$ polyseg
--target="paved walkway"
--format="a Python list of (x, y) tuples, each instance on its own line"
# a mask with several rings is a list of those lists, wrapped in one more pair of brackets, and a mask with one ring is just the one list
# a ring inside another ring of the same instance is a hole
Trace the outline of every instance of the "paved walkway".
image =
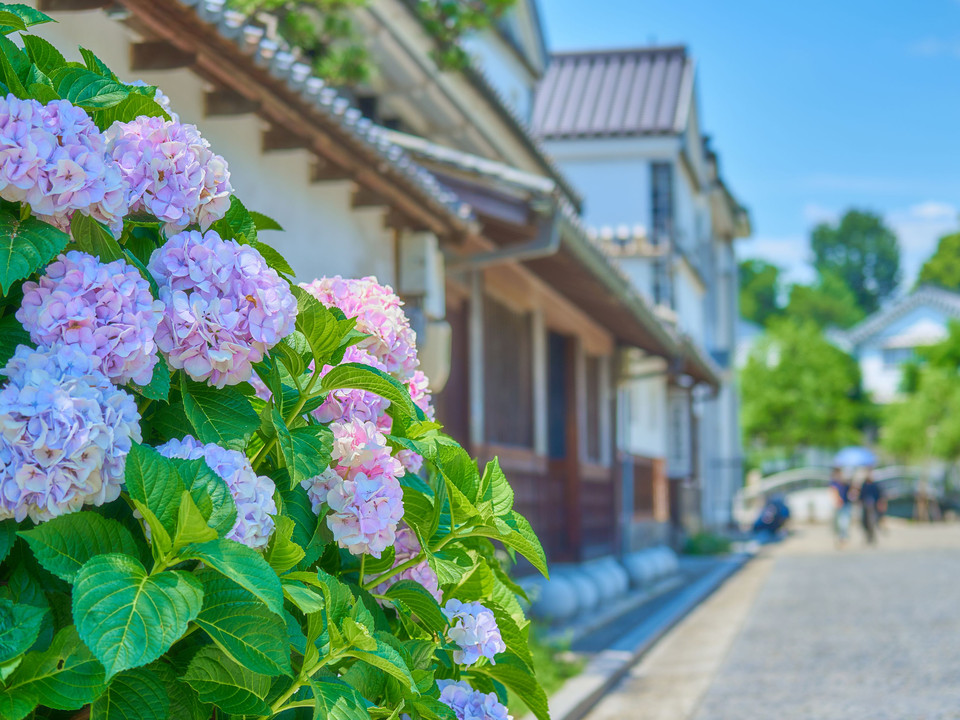
[(768, 548), (667, 635), (588, 716), (588, 720), (936, 720), (960, 717), (960, 525), (918, 526), (892, 525), (877, 549), (854, 546), (842, 552), (835, 551), (826, 528), (803, 528), (786, 543)]

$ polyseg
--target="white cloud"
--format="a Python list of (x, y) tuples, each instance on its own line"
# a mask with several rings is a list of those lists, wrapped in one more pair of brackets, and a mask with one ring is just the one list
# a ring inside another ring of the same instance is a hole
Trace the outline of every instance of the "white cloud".
[(822, 223), (834, 223), (841, 217), (839, 212), (816, 203), (807, 203), (803, 209), (803, 216), (805, 221), (811, 225), (816, 225)]
[(958, 208), (952, 204), (935, 201), (926, 201), (901, 210), (895, 210), (887, 213), (885, 219), (898, 236), (900, 243), (902, 276), (906, 287), (912, 286), (922, 264), (936, 249), (939, 237), (958, 230)]
[(920, 219), (934, 221), (945, 220), (952, 221), (956, 221), (958, 212), (957, 208), (950, 203), (934, 201), (928, 201), (912, 206), (909, 210), (909, 214), (914, 217)]
[(947, 56), (960, 57), (960, 41), (943, 39), (931, 36), (922, 39), (912, 44), (909, 48), (910, 54), (926, 57), (932, 57)]
[(809, 239), (803, 235), (775, 236), (756, 236), (737, 243), (738, 255), (741, 259), (751, 258), (762, 259), (781, 268), (783, 279), (788, 283), (813, 281), (814, 273), (810, 264)]

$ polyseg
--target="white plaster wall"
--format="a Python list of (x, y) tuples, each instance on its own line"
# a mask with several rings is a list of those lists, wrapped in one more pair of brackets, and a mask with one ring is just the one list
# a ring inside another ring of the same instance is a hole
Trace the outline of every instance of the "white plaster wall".
[(527, 121), (531, 119), (534, 80), (529, 71), (500, 37), (491, 31), (482, 34), (465, 38), (463, 42), (465, 48), (484, 72), (491, 83), (520, 117)]
[(667, 456), (667, 384), (665, 374), (640, 380), (630, 380), (622, 383), (619, 392), (619, 406), (620, 416), (618, 424), (618, 447), (626, 452), (647, 457), (662, 458)]
[(674, 295), (680, 328), (694, 339), (701, 347), (705, 346), (704, 288), (695, 274), (685, 262), (679, 261), (676, 266), (674, 277)]
[(300, 280), (308, 281), (318, 276), (338, 274), (357, 277), (371, 274), (388, 283), (395, 282), (392, 238), (383, 227), (381, 212), (374, 209), (351, 211), (349, 183), (310, 184), (309, 179), (309, 154), (305, 151), (286, 151), (265, 155), (261, 153), (261, 122), (254, 114), (230, 118), (207, 119), (202, 116), (204, 84), (197, 76), (186, 70), (134, 74), (129, 68), (129, 42), (136, 37), (131, 31), (97, 11), (53, 14), (61, 22), (37, 27), (34, 33), (54, 43), (69, 60), (80, 60), (78, 44), (91, 49), (124, 81), (139, 79), (159, 86), (170, 97), (173, 108), (185, 122), (196, 123), (214, 151), (226, 157), (236, 193), (246, 206), (275, 218), (285, 229), (285, 233), (266, 233), (264, 238), (286, 256)]
[(652, 258), (634, 257), (617, 258), (616, 262), (635, 288), (643, 295), (652, 302), (654, 281), (654, 266)]

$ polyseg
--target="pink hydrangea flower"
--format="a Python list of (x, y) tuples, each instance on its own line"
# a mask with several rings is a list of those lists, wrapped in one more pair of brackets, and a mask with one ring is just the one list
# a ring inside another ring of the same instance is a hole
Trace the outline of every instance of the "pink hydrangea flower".
[(117, 385), (132, 381), (141, 385), (149, 384), (157, 360), (155, 335), (164, 305), (152, 297), (149, 284), (134, 267), (121, 260), (104, 264), (91, 255), (71, 250), (49, 265), (38, 282), (28, 281), (23, 284), (23, 300), (16, 316), (37, 344), (47, 346), (60, 342), (77, 348), (90, 357), (94, 366)]
[(461, 648), (454, 652), (454, 661), (459, 664), (471, 665), (478, 661), (480, 657), (487, 657), (493, 664), (495, 655), (506, 650), (493, 612), (478, 602), (464, 603), (456, 599), (449, 599), (443, 608), (443, 612), (451, 624), (446, 636)]
[(466, 681), (438, 680), (438, 686), (441, 691), (440, 700), (454, 711), (457, 720), (512, 720), (512, 716), (508, 714), (507, 707), (500, 703), (495, 693), (483, 693), (473, 689)]
[(323, 503), (327, 502), (327, 498), (330, 491), (333, 487), (341, 483), (342, 479), (335, 468), (328, 468), (320, 474), (308, 479), (301, 481), (301, 485), (306, 491), (311, 502), (311, 506), (314, 513), (319, 515)]
[(402, 310), (402, 302), (389, 286), (380, 285), (374, 277), (366, 277), (359, 280), (337, 277), (321, 278), (300, 286), (328, 307), (338, 307), (348, 318), (357, 318), (356, 329), (371, 336), (359, 342), (358, 346), (366, 350), (385, 366), (386, 371), (394, 375), (404, 383), (411, 378), (419, 363), (416, 353), (416, 336)]
[(44, 106), (32, 99), (19, 99), (10, 94), (0, 100), (0, 199), (29, 204), (34, 215), (66, 231), (75, 211), (107, 224), (118, 238), (128, 207), (121, 170), (107, 151), (104, 137), (84, 110), (65, 100), (54, 100)]
[(120, 168), (128, 191), (128, 201), (131, 212), (145, 212), (166, 223), (167, 233), (174, 233), (196, 223), (204, 230), (224, 216), (230, 205), (229, 197), (232, 190), (226, 161), (221, 156), (214, 154), (195, 126), (157, 117), (142, 116), (128, 123), (115, 122), (105, 133), (108, 150)]
[(95, 359), (76, 347), (59, 344), (37, 350), (21, 345), (1, 372), (8, 380), (0, 394), (0, 519), (13, 518), (19, 522), (28, 516), (36, 523), (79, 510), (85, 504), (100, 505), (118, 498), (123, 483), (126, 457), (133, 443), (141, 441), (140, 418), (133, 398), (112, 384), (96, 367)]
[(435, 420), (435, 411), (432, 405), (432, 394), (429, 388), (429, 382), (425, 374), (421, 370), (416, 370), (411, 377), (407, 386), (412, 400), (424, 413), (429, 420)]
[(237, 509), (237, 518), (234, 526), (226, 537), (255, 549), (265, 548), (275, 527), (274, 517), (278, 512), (274, 499), (275, 484), (269, 477), (256, 475), (248, 458), (240, 452), (224, 448), (212, 443), (203, 444), (190, 435), (181, 440), (173, 439), (156, 449), (165, 457), (189, 460), (203, 458), (208, 466), (226, 483)]
[(287, 284), (266, 262), (257, 250), (250, 246), (222, 240), (216, 232), (188, 231), (174, 236), (152, 254), (147, 267), (158, 283), (165, 311), (157, 332), (157, 343), (172, 368), (183, 368), (193, 380), (205, 381), (217, 388), (246, 381), (252, 377), (252, 364), (260, 361), (266, 352), (293, 330), (297, 311), (297, 303)]
[[(402, 580), (412, 580), (423, 586), (436, 599), (438, 603), (442, 602), (442, 595), (436, 574), (430, 566), (426, 559), (416, 565), (388, 579), (376, 587), (374, 593), (380, 595), (385, 594), (389, 587)], [(393, 567), (397, 567), (415, 557), (420, 553), (421, 547), (414, 532), (405, 524), (401, 524), (397, 530), (394, 543), (395, 557)]]

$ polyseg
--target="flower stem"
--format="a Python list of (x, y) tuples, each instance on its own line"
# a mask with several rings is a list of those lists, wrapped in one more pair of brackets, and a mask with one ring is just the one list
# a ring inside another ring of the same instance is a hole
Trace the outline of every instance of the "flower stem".
[(366, 554), (361, 555), (359, 573), (358, 580), (358, 584), (362, 586), (364, 581), (365, 573), (364, 569), (365, 567)]

